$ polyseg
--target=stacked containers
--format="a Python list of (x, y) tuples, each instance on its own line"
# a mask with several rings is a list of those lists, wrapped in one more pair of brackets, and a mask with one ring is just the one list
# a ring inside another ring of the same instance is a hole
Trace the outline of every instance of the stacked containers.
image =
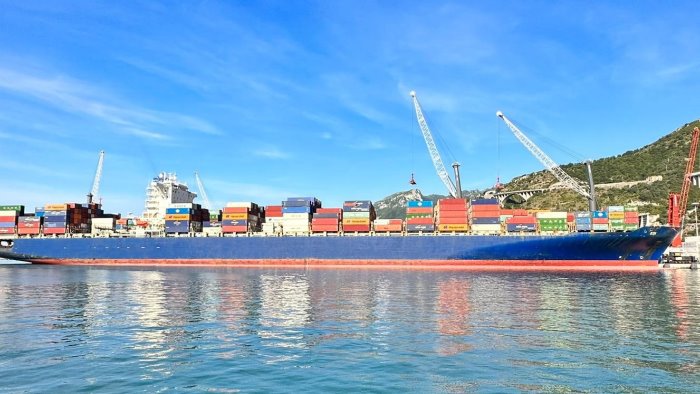
[(545, 233), (566, 232), (568, 229), (567, 220), (568, 212), (537, 212), (536, 215), (539, 228), (541, 232)]
[(89, 206), (82, 206), (81, 204), (73, 203), (68, 204), (68, 231), (71, 233), (86, 233), (90, 232), (90, 227), (92, 210), (87, 207)]
[(467, 199), (451, 199), (439, 199), (436, 206), (437, 226), (439, 232), (465, 232), (469, 230), (469, 205)]
[(24, 214), (24, 206), (20, 205), (2, 205), (0, 208), (0, 235), (8, 235), (16, 233), (16, 228), (18, 221), (18, 217)]
[[(204, 212), (199, 204), (187, 203), (176, 203), (167, 208), (166, 207), (165, 224), (165, 233), (170, 234), (177, 234), (193, 232), (201, 232), (202, 228), (202, 220)], [(127, 219), (127, 225), (132, 225), (128, 221), (132, 219)]]
[(318, 208), (313, 215), (311, 227), (312, 232), (336, 232), (340, 231), (340, 227), (343, 211), (341, 208)]
[(47, 204), (44, 208), (44, 217), (43, 234), (66, 234), (67, 230), (69, 212), (67, 204)]
[(624, 225), (625, 231), (631, 231), (635, 230), (639, 228), (639, 220), (638, 207), (634, 206), (625, 206), (624, 211), (625, 218), (624, 219)]
[(592, 230), (596, 232), (608, 231), (609, 227), (608, 218), (608, 211), (594, 211), (592, 214)]
[(579, 232), (588, 232), (592, 231), (592, 216), (590, 211), (579, 211), (574, 213), (575, 221), (575, 230)]
[(435, 232), (433, 201), (407, 201), (406, 218), (406, 232)]
[(262, 230), (264, 234), (274, 234), (281, 233), (281, 225), (283, 218), (283, 205), (269, 205), (265, 207), (264, 214), (264, 222), (262, 225)]
[(250, 202), (228, 202), (223, 210), (221, 225), (222, 233), (239, 233), (256, 232), (260, 231), (262, 211), (256, 203)]
[(610, 231), (625, 231), (625, 215), (623, 206), (608, 206), (608, 216)]
[(520, 209), (511, 210), (512, 215), (505, 220), (506, 226), (506, 231), (511, 233), (520, 232), (536, 232), (537, 228), (537, 221), (536, 217), (530, 214), (525, 210)]
[(210, 209), (209, 214), (209, 220), (203, 220), (203, 227), (220, 227), (221, 225), (221, 216), (222, 214), (220, 210), (212, 211)]
[(282, 230), (283, 234), (288, 234), (309, 233), (312, 214), (321, 206), (321, 202), (314, 197), (290, 197), (282, 203)]
[(500, 206), (497, 199), (477, 199), (472, 200), (469, 208), (471, 227), (472, 232), (478, 234), (495, 234), (500, 233), (501, 229), (500, 220)]
[(374, 219), (374, 232), (399, 232), (403, 231), (403, 219)]
[(376, 217), (375, 209), (371, 201), (367, 200), (354, 200), (352, 201), (345, 201), (343, 205), (343, 212), (342, 223), (344, 232), (370, 232), (372, 228), (372, 223)]
[[(20, 216), (18, 220), (17, 235), (37, 235), (41, 233), (43, 217), (44, 216), (37, 216), (35, 212), (35, 216), (25, 215), (27, 216)], [(43, 207), (41, 213), (43, 214)]]

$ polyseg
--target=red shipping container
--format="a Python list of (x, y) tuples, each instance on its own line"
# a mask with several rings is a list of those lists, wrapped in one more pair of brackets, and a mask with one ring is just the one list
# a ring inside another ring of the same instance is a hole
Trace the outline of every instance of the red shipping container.
[(608, 224), (608, 218), (593, 218), (592, 221), (593, 224)]
[(506, 219), (506, 223), (509, 224), (536, 224), (537, 221), (535, 216), (514, 216)]
[(339, 219), (329, 218), (316, 218), (312, 220), (311, 224), (316, 225), (335, 225), (337, 226), (339, 222)]
[(340, 208), (319, 208), (315, 211), (318, 213), (338, 213), (338, 214), (342, 213), (342, 209)]
[(450, 198), (446, 199), (439, 199), (438, 201), (438, 205), (444, 206), (445, 205), (466, 205), (468, 204), (468, 200), (463, 198)]
[(339, 225), (328, 225), (312, 224), (312, 228), (311, 231), (314, 232), (338, 232), (339, 230)]
[(348, 232), (366, 232), (370, 231), (370, 226), (368, 225), (344, 225), (343, 227), (343, 231)]
[(40, 222), (36, 221), (38, 222), (19, 222), (18, 224), (18, 228), (39, 228), (40, 226)]
[(638, 218), (636, 217), (640, 216), (638, 214), (638, 212), (625, 212), (625, 218), (630, 217)]
[(633, 217), (627, 218), (627, 216), (624, 220), (624, 223), (627, 224), (638, 224), (639, 219), (637, 218), (639, 217)]
[(431, 207), (409, 207), (406, 209), (406, 213), (410, 214), (415, 213), (421, 213), (432, 214), (433, 212), (433, 208)]
[(392, 225), (401, 225), (403, 224), (403, 220), (401, 219), (389, 219), (389, 224)]
[(432, 218), (409, 218), (405, 220), (407, 224), (434, 224), (434, 219)]
[(16, 223), (17, 219), (17, 217), (15, 216), (0, 216), (0, 222), (5, 222), (5, 223), (9, 222)]
[(13, 227), (11, 228), (0, 228), (0, 234), (15, 234), (15, 228)]
[(527, 210), (523, 209), (513, 209), (512, 211), (512, 215), (515, 216), (530, 216), (530, 215)]
[(500, 205), (494, 204), (492, 205), (472, 205), (471, 207), (471, 211), (474, 212), (487, 212), (500, 211)]
[(66, 229), (64, 228), (44, 228), (43, 230), (43, 234), (64, 234), (66, 233)]
[(573, 213), (567, 213), (567, 222), (570, 223), (574, 222), (575, 221), (575, 217)]
[(499, 211), (472, 211), (471, 213), (471, 217), (474, 218), (495, 218), (493, 217), (499, 218), (500, 216)]
[(441, 210), (438, 215), (439, 218), (463, 218), (461, 217), (467, 218), (468, 216), (468, 212), (466, 211), (443, 211)]
[(446, 217), (448, 218), (439, 217), (437, 223), (440, 224), (468, 224), (468, 218), (466, 217), (460, 218)]
[(40, 234), (40, 228), (38, 227), (34, 228), (18, 228), (17, 234), (22, 235), (36, 235)]
[(248, 230), (247, 226), (222, 226), (221, 228), (223, 233), (244, 233)]
[(281, 211), (279, 212), (270, 212), (266, 211), (265, 213), (265, 217), (271, 217), (269, 218), (276, 217), (283, 217), (283, 213)]
[(249, 208), (247, 207), (224, 207), (223, 209), (223, 213), (247, 213), (249, 212)]
[(385, 231), (392, 232), (398, 232), (402, 231), (402, 225), (398, 224), (399, 225), (393, 224), (395, 225), (375, 225), (375, 231), (380, 232), (387, 232)]

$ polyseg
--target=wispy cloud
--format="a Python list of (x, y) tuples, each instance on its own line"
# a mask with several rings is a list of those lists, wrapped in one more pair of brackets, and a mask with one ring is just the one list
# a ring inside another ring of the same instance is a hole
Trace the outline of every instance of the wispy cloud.
[(253, 153), (257, 156), (273, 159), (288, 159), (293, 156), (288, 152), (283, 151), (276, 147), (271, 146), (253, 151)]
[(219, 206), (223, 206), (226, 201), (256, 201), (262, 203), (278, 203), (287, 197), (299, 194), (292, 191), (274, 187), (267, 184), (250, 183), (240, 182), (232, 182), (221, 180), (213, 179), (207, 181), (206, 187), (208, 195), (212, 198), (216, 199)]
[(0, 89), (31, 97), (50, 105), (65, 112), (91, 117), (110, 124), (127, 133), (141, 136), (153, 140), (154, 133), (133, 133), (132, 129), (142, 130), (152, 128), (171, 128), (175, 130), (185, 129), (206, 134), (216, 135), (220, 134), (217, 128), (205, 121), (187, 115), (143, 109), (122, 103), (110, 95), (83, 82), (62, 76), (45, 77), (0, 67)]

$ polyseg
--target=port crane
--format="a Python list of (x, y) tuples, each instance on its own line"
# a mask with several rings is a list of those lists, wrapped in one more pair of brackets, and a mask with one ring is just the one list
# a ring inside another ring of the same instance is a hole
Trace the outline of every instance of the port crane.
[(691, 177), (695, 164), (697, 154), (698, 144), (700, 137), (700, 128), (694, 127), (692, 135), (689, 156), (686, 165), (681, 191), (680, 193), (669, 193), (668, 222), (669, 226), (682, 228), (685, 216), (691, 184)]
[[(460, 178), (459, 169), (460, 164), (455, 161), (452, 165), (454, 170), (455, 182), (450, 178), (440, 156), (439, 152), (426, 121), (416, 95), (416, 91), (411, 91), (410, 94), (412, 98), (418, 122), (429, 152), (431, 158), (438, 175), (447, 189), (451, 197), (456, 198), (462, 198), (461, 182)], [(416, 184), (412, 173), (410, 184), (414, 185)]]
[(596, 211), (596, 200), (590, 160), (585, 161), (588, 177), (589, 188), (588, 190), (575, 179), (570, 176), (535, 144), (515, 125), (499, 110), (496, 115), (503, 120), (519, 141), (544, 165), (547, 170), (551, 173), (565, 186), (573, 190), (588, 199), (589, 205), (589, 211)]
[(204, 186), (199, 176), (198, 172), (194, 173), (198, 189), (204, 201), (205, 208), (207, 209), (211, 209), (211, 205), (207, 195), (205, 191)]
[(91, 191), (87, 195), (87, 200), (88, 204), (93, 204), (93, 198), (97, 197), (99, 190), (100, 183), (102, 175), (103, 165), (105, 152), (102, 149), (99, 153), (98, 163), (92, 185)]

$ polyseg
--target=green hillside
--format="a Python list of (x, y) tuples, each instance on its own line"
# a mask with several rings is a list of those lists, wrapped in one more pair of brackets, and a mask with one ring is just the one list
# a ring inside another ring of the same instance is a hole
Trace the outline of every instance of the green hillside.
[[(617, 156), (604, 158), (593, 161), (592, 166), (599, 206), (633, 204), (639, 206), (640, 211), (660, 215), (660, 221), (665, 222), (668, 195), (670, 191), (680, 191), (682, 179), (689, 151), (692, 129), (700, 125), (700, 121), (694, 121), (683, 126), (653, 143), (636, 150), (626, 152)], [(569, 190), (556, 190), (537, 195), (519, 206), (524, 208), (541, 209), (584, 210), (588, 208), (586, 199)], [(518, 177), (505, 185), (504, 191), (538, 188), (544, 188), (556, 183), (556, 178), (546, 171), (542, 171)], [(568, 164), (561, 167), (571, 176), (582, 181), (587, 179), (584, 164)], [(606, 189), (604, 184), (638, 181), (660, 176), (662, 180)], [(691, 190), (689, 201), (700, 201), (700, 190), (696, 187)], [(508, 201), (506, 205), (515, 206), (514, 201)]]

